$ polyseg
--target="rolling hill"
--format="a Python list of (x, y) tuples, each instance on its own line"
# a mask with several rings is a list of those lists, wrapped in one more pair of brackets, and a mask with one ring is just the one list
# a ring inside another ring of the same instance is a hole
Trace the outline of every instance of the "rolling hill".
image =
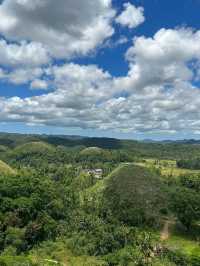
[(16, 163), (22, 166), (35, 166), (35, 167), (40, 164), (44, 161), (48, 162), (49, 159), (54, 160), (54, 159), (56, 152), (56, 147), (54, 147), (54, 146), (44, 142), (39, 141), (37, 142), (29, 142), (18, 146), (13, 149), (11, 149), (7, 152), (3, 153), (1, 157), (2, 158), (7, 162), (12, 165), (14, 162), (14, 166)]
[(51, 152), (55, 151), (55, 147), (49, 144), (44, 142), (39, 141), (37, 142), (29, 142), (25, 144), (18, 146), (14, 149), (13, 148), (13, 152), (20, 154), (33, 154), (44, 153)]
[(0, 174), (3, 175), (15, 175), (16, 173), (16, 171), (12, 169), (9, 165), (4, 162), (0, 160)]
[(122, 150), (130, 153), (139, 157), (151, 158), (174, 159), (172, 160), (181, 159), (189, 159), (192, 157), (200, 157), (200, 148), (199, 141), (183, 141), (165, 142), (167, 141), (159, 142), (150, 142), (130, 140), (122, 140), (111, 138), (93, 138), (77, 136), (51, 135), (38, 135), (16, 134), (0, 133), (0, 145), (11, 148), (12, 149), (25, 144), (34, 142), (45, 143), (49, 144), (53, 146), (63, 146), (69, 148), (75, 148), (80, 147), (84, 148), (97, 147), (103, 149)]
[(81, 155), (90, 156), (94, 156), (103, 154), (105, 151), (102, 149), (98, 147), (90, 147), (83, 149), (80, 153)]
[(121, 221), (133, 225), (140, 225), (146, 222), (147, 220), (155, 224), (159, 225), (159, 221), (162, 217), (162, 212), (167, 209), (167, 193), (165, 193), (165, 187), (162, 181), (158, 175), (153, 171), (149, 169), (132, 164), (127, 164), (121, 166), (112, 173), (107, 180), (104, 196), (109, 207), (114, 216)]

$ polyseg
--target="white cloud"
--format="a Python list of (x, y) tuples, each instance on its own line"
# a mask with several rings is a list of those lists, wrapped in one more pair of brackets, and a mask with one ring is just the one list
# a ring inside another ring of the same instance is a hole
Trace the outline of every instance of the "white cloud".
[(129, 87), (140, 89), (146, 86), (153, 85), (169, 85), (173, 86), (177, 83), (183, 81), (189, 81), (194, 78), (194, 72), (189, 66), (189, 62), (200, 59), (200, 31), (194, 32), (190, 29), (180, 29), (176, 30), (168, 29), (162, 29), (157, 32), (153, 38), (139, 37), (135, 38), (133, 46), (127, 51), (126, 56), (127, 59), (130, 63), (130, 68), (127, 81)]
[(122, 36), (116, 41), (116, 45), (120, 45), (124, 44), (128, 42), (128, 38), (126, 36)]
[(19, 85), (31, 82), (30, 88), (34, 89), (38, 88), (43, 89), (47, 89), (48, 85), (46, 81), (40, 80), (43, 73), (43, 68), (54, 63), (55, 59), (60, 59), (69, 60), (69, 58), (76, 56), (85, 55), (93, 51), (105, 41), (109, 37), (115, 32), (112, 23), (116, 11), (112, 8), (111, 0), (98, 0), (94, 1), (86, 0), (84, 2), (80, 0), (60, 0), (59, 4), (53, 0), (37, 0), (33, 1), (29, 0), (4, 0), (0, 2), (0, 15), (1, 19), (0, 28), (0, 33), (2, 37), (0, 40), (0, 69), (1, 67), (0, 79), (4, 81)]
[(39, 79), (36, 79), (32, 81), (31, 84), (31, 89), (35, 90), (36, 89), (40, 89), (44, 90), (48, 89), (48, 85), (47, 81)]
[(47, 49), (47, 50), (53, 57), (60, 58), (68, 58), (77, 55), (85, 55), (103, 43), (103, 41), (114, 33), (114, 30), (111, 24), (115, 13), (111, 5), (111, 0), (97, 0), (93, 1), (89, 0), (59, 0), (59, 4), (54, 0), (44, 0), (40, 1), (24, 0), (3, 0), (0, 6), (0, 15), (1, 19), (0, 28), (0, 33), (10, 40), (19, 41), (27, 40), (38, 43)]
[(17, 67), (22, 66), (26, 66), (30, 67), (44, 65), (49, 63), (50, 59), (48, 54), (46, 50), (40, 43), (29, 43), (25, 42), (25, 41), (18, 44), (8, 43), (4, 40), (0, 40), (0, 65), (7, 66)]
[(41, 68), (18, 68), (11, 71), (6, 71), (2, 69), (0, 71), (0, 78), (2, 81), (11, 83), (17, 85), (26, 84), (42, 76), (43, 74), (43, 69)]
[(200, 31), (194, 32), (190, 29), (181, 28), (176, 30), (170, 29), (166, 29), (162, 28), (156, 33), (153, 38), (139, 37), (134, 38), (134, 46), (130, 48), (127, 54), (127, 59), (132, 60), (136, 56), (142, 60), (151, 60), (155, 63), (162, 63), (164, 64), (173, 61), (179, 62), (189, 60), (194, 57), (200, 58), (200, 48), (199, 50), (200, 44), (199, 42), (200, 38)]
[[(97, 66), (93, 65), (80, 65), (68, 62), (61, 65), (48, 64), (55, 58), (68, 58), (78, 55), (85, 55), (100, 45), (105, 39), (113, 34), (114, 30), (111, 24), (114, 14), (110, 0), (83, 1), (77, 0), (60, 0), (59, 6), (54, 0), (33, 1), (27, 0), (4, 0), (0, 6), (0, 14), (1, 20), (0, 31), (8, 40), (0, 40), (0, 80), (17, 84), (29, 83), (31, 89), (43, 89), (43, 94), (39, 96), (29, 97), (22, 99), (18, 97), (0, 98), (0, 122), (24, 122), (28, 124), (101, 129), (110, 129), (127, 132), (180, 132), (184, 131), (199, 132), (200, 113), (197, 111), (200, 104), (200, 89), (193, 84), (200, 79), (200, 31), (195, 32), (190, 29), (160, 29), (151, 39), (144, 36), (135, 38), (132, 45), (125, 54), (129, 65), (129, 72), (123, 77), (115, 77)], [(142, 8), (135, 9), (140, 13), (141, 17), (133, 16), (133, 6), (128, 2), (124, 7), (124, 11), (117, 17), (117, 22), (125, 26), (132, 28), (144, 21)], [(125, 43), (126, 37), (119, 41)]]
[(116, 22), (122, 25), (122, 26), (126, 26), (131, 29), (134, 28), (135, 28), (141, 24), (145, 21), (144, 12), (144, 8), (142, 7), (136, 7), (130, 3), (128, 2), (123, 5), (124, 9), (122, 13), (116, 18)]
[[(188, 62), (192, 60), (200, 61), (200, 56), (198, 52), (199, 38), (199, 32), (193, 32), (187, 29), (173, 30), (165, 30), (163, 29), (150, 39), (144, 37), (135, 39), (133, 45), (126, 54), (127, 58), (130, 62), (130, 70), (127, 76), (119, 78), (112, 77), (111, 75), (94, 65), (82, 66), (75, 64), (65, 64), (61, 66), (53, 66), (44, 70), (45, 75), (50, 78), (54, 91), (48, 92), (40, 96), (21, 99), (16, 97), (8, 99), (0, 99), (0, 106), (1, 110), (0, 121), (22, 121), (30, 124), (40, 124), (58, 126), (103, 129), (107, 130), (109, 129), (126, 132), (163, 132), (167, 133), (184, 132), (199, 132), (199, 127), (200, 113), (197, 111), (200, 104), (200, 90), (192, 84), (191, 79), (195, 79), (197, 64), (195, 70), (189, 68)], [(180, 43), (184, 46), (186, 42), (190, 42), (190, 46), (181, 51), (176, 48)], [(147, 46), (146, 43), (151, 41), (152, 45)]]

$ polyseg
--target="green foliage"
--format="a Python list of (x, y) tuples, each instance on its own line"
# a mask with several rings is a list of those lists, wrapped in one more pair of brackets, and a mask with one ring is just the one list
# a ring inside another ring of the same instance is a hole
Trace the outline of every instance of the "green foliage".
[[(175, 168), (175, 160), (195, 158), (200, 158), (200, 149), (198, 145), (171, 143), (145, 143), (133, 141), (98, 138), (69, 137), (61, 136), (0, 134), (0, 158), (7, 163), (0, 162), (0, 266), (42, 266), (62, 265), (77, 266), (151, 266), (173, 266), (182, 265), (195, 266), (199, 265), (199, 250), (197, 246), (200, 216), (199, 176), (191, 174), (175, 178), (161, 176), (160, 168)], [(180, 247), (182, 243), (178, 237), (175, 244), (180, 243), (179, 248), (175, 248), (170, 242), (162, 242), (159, 237), (160, 226), (163, 225), (163, 219), (176, 219), (188, 229), (190, 233), (186, 233), (182, 225), (183, 238), (190, 237), (193, 245), (190, 253)], [(104, 172), (101, 180), (87, 173), (87, 169), (98, 169)], [(151, 167), (141, 167), (141, 163), (149, 164)]]
[(197, 158), (193, 159), (186, 159), (188, 160), (182, 159), (177, 161), (177, 166), (181, 168), (192, 169), (200, 170), (200, 158)]
[(22, 251), (23, 251), (25, 247), (24, 244), (24, 229), (19, 228), (15, 227), (8, 227), (5, 232), (5, 238), (4, 243), (5, 249), (10, 246), (11, 246), (16, 249), (16, 254), (18, 254)]
[(15, 149), (11, 150), (4, 154), (3, 158), (5, 158), (5, 160), (18, 167), (23, 166), (40, 167), (40, 168), (49, 163), (63, 162), (64, 160), (65, 155), (64, 155), (62, 150), (43, 142), (30, 142), (32, 143), (27, 143), (16, 147)]
[(187, 229), (188, 230), (190, 230), (193, 223), (200, 220), (200, 195), (189, 189), (185, 188), (177, 188), (176, 190), (171, 193), (171, 208), (174, 213), (180, 221)]
[(71, 240), (70, 245), (73, 249), (78, 255), (83, 254), (88, 254), (92, 256), (96, 256), (105, 255), (113, 252), (117, 250), (125, 247), (125, 245), (132, 244), (136, 241), (136, 230), (133, 228), (129, 228), (122, 226), (118, 226), (110, 224), (106, 224), (103, 220), (90, 216), (84, 218), (81, 222), (80, 227), (78, 231), (80, 233), (76, 233)]
[(24, 257), (25, 256), (3, 256), (1, 257), (0, 255), (0, 266), (38, 266), (40, 265), (33, 264), (29, 259)]
[[(70, 223), (72, 218), (71, 215), (76, 204), (76, 201), (73, 194), (74, 192), (60, 183), (55, 184), (52, 180), (47, 177), (31, 175), (27, 176), (20, 175), (12, 177), (0, 177), (0, 203), (1, 201), (0, 210), (1, 215), (0, 218), (0, 224), (2, 224), (1, 235), (2, 236), (3, 248), (10, 244), (18, 249), (28, 249), (40, 242), (46, 239), (54, 239), (59, 233), (59, 224), (64, 220)], [(19, 237), (19, 243), (14, 241), (17, 234)], [(21, 248), (21, 242), (25, 243)]]
[(184, 186), (190, 189), (194, 189), (196, 192), (200, 192), (200, 176), (198, 175), (193, 175), (185, 176), (186, 175), (180, 177), (180, 183)]
[(177, 250), (178, 251), (171, 250), (167, 250), (167, 253), (166, 254), (170, 261), (174, 263), (176, 264), (174, 265), (181, 266), (188, 266), (188, 260), (186, 256), (179, 251)]

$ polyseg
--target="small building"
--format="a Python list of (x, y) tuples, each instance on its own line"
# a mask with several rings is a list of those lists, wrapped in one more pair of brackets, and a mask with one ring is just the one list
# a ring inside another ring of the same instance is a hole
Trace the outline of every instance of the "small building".
[(103, 176), (103, 170), (101, 169), (85, 169), (84, 172), (88, 174), (92, 175), (97, 179), (101, 179)]

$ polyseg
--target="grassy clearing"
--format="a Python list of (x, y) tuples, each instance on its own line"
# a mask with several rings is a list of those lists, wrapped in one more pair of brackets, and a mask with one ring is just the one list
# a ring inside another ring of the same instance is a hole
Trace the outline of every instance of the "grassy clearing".
[(170, 237), (164, 242), (170, 249), (179, 250), (184, 254), (188, 256), (200, 256), (200, 242), (198, 241), (193, 240), (190, 236), (187, 236), (183, 234), (180, 234), (176, 232), (172, 232)]
[(44, 242), (41, 246), (40, 248), (32, 250), (31, 254), (29, 256), (30, 261), (34, 264), (38, 265), (49, 266), (59, 265), (60, 266), (87, 266), (85, 265), (92, 266), (101, 266), (106, 265), (104, 261), (95, 257), (89, 256), (75, 256), (72, 251), (68, 248), (68, 246), (64, 241), (60, 240), (56, 241), (58, 242)]
[(177, 176), (189, 174), (200, 174), (200, 170), (182, 169), (177, 167), (176, 165), (176, 161), (174, 160), (164, 160), (150, 159), (146, 159), (141, 162), (137, 162), (136, 165), (145, 167), (152, 168), (152, 167), (160, 170), (161, 174), (165, 176)]

